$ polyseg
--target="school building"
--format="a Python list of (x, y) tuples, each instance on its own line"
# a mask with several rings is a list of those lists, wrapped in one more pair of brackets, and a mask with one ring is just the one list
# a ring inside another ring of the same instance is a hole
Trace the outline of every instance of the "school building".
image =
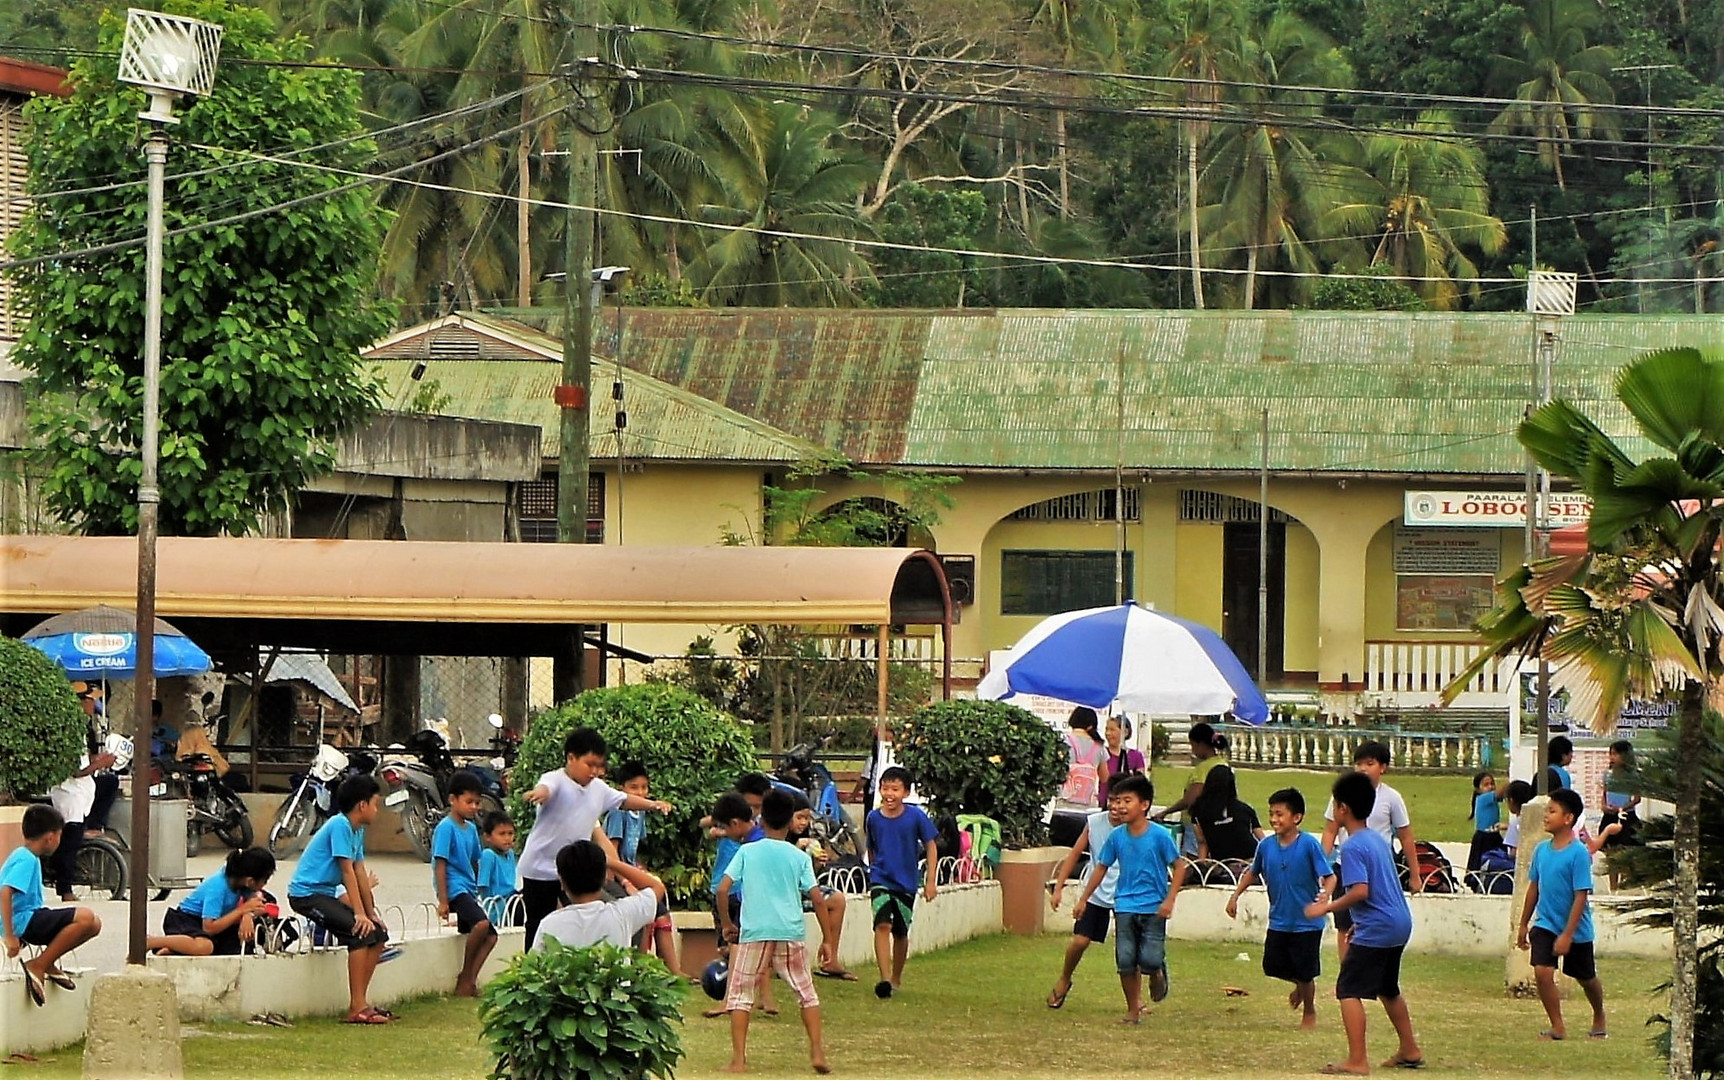
[[(1470, 655), (1471, 622), (1490, 605), (1492, 579), (1523, 559), (1525, 459), (1513, 432), (1537, 391), (1532, 319), (1516, 314), (1128, 311), (605, 310), (596, 322), (588, 540), (654, 546), (717, 543), (725, 533), (760, 540), (763, 487), (782, 484), (796, 463), (839, 453), (868, 478), (819, 480), (825, 503), (862, 495), (890, 510), (900, 472), (958, 476), (949, 507), (926, 536), (895, 530), (889, 541), (938, 551), (962, 603), (952, 647), (959, 676), (976, 677), (990, 651), (1008, 647), (1044, 614), (1114, 602), (1116, 545), (1123, 531), (1125, 595), (1218, 629), (1253, 671), (1257, 664), (1261, 472), (1269, 474), (1267, 671), (1271, 685), (1322, 692), (1343, 709), (1381, 695), (1422, 705)], [(539, 426), (545, 472), (511, 492), (511, 540), (554, 539), (561, 310), (501, 309), (451, 315), (395, 334), (371, 351), (394, 399), (408, 400), (426, 386), (444, 415)], [(1620, 437), (1632, 427), (1611, 393), (1612, 374), (1641, 351), (1673, 345), (1718, 346), (1720, 321), (1710, 316), (1575, 315), (1561, 321), (1554, 389)], [(705, 627), (617, 628), (611, 637), (646, 655), (678, 655)], [(910, 637), (905, 655), (931, 657), (938, 641)], [(1573, 498), (1557, 500), (1558, 514), (1585, 513)]]

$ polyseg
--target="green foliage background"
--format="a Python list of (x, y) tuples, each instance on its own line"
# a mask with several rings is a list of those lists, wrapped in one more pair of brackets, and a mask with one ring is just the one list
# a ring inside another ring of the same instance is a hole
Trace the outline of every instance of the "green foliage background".
[[(512, 775), (514, 792), (528, 792), (542, 774), (566, 766), (562, 745), (569, 731), (585, 726), (598, 730), (609, 743), (611, 769), (633, 759), (648, 768), (653, 797), (670, 802), (676, 810), (667, 816), (649, 813), (647, 831), (639, 852), (645, 866), (663, 879), (678, 905), (707, 904), (714, 847), (705, 840), (697, 821), (711, 810), (712, 802), (743, 773), (757, 768), (749, 729), (688, 690), (663, 684), (643, 684), (590, 690), (534, 719), (524, 741)], [(523, 841), (537, 814), (531, 805), (513, 794), (508, 805)]]
[(18, 795), (43, 793), (75, 772), (85, 745), (86, 717), (64, 671), (37, 649), (16, 639), (0, 636), (0, 792)]
[(573, 949), (552, 941), (546, 949), (522, 954), (484, 988), (480, 1003), (480, 1022), (494, 1058), (492, 1080), (640, 1080), (647, 1077), (670, 1077), (682, 1056), (680, 1004), (688, 989), (656, 957), (607, 944)]
[(1042, 819), (1048, 803), (1068, 775), (1069, 753), (1062, 737), (1040, 718), (1016, 706), (990, 701), (958, 700), (929, 705), (896, 727), (895, 748), (897, 759), (912, 772), (917, 789), (936, 814), (987, 814), (1001, 824), (1003, 845), (1010, 847), (1032, 846), (1046, 841), (1046, 826)]
[[(247, 220), (168, 239), (165, 244), (160, 464), (161, 527), (164, 534), (244, 534), (333, 462), (331, 443), (377, 407), (376, 388), (357, 355), (390, 327), (393, 313), (375, 298), (381, 246), (388, 219), (370, 186), (328, 195), (352, 181), (325, 168), (364, 169), (376, 154), (360, 119), (360, 82), (356, 73), (317, 67), (263, 66), (309, 59), (307, 43), (280, 39), (270, 18), (255, 9), (217, 0), (164, 0), (158, 9), (224, 25), (216, 86), (210, 96), (182, 101), (171, 137), (164, 224), (171, 231), (248, 211), (269, 211)], [(17, 302), (33, 314), (12, 358), (37, 376), (30, 413), (47, 500), (57, 517), (86, 533), (121, 534), (135, 530), (142, 396), (145, 254), (140, 244), (117, 252), (43, 262), (17, 270)], [(142, 93), (115, 82), (112, 56), (81, 57), (72, 64), (73, 96), (37, 98), (27, 107), (30, 193), (78, 192), (35, 201), (10, 246), (17, 257), (40, 256), (140, 238), (145, 228)], [(103, 17), (99, 50), (118, 52), (124, 12)], [(270, 210), (299, 197), (325, 195), (289, 209)], [(290, 162), (259, 161), (255, 155), (292, 155)]]

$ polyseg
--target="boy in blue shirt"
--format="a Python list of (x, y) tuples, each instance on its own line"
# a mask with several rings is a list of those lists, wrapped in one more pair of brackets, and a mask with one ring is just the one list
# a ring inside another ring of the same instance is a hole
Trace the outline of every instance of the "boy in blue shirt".
[(344, 1023), (381, 1024), (394, 1020), (393, 1014), (368, 1004), (369, 985), (388, 939), (388, 929), (378, 917), (369, 874), (364, 865), (364, 829), (374, 821), (380, 809), (379, 784), (371, 775), (356, 775), (342, 782), (335, 795), (339, 813), (324, 824), (307, 844), (288, 887), (289, 905), (296, 913), (319, 924), (348, 950), (350, 1005)]
[(18, 957), (24, 943), (44, 949), (35, 959), (21, 963), (28, 996), (36, 1007), (45, 1003), (45, 984), (50, 982), (66, 991), (77, 988), (70, 975), (58, 967), (57, 961), (66, 953), (98, 935), (102, 925), (93, 911), (87, 908), (46, 909), (42, 878), (42, 861), (52, 856), (59, 846), (65, 824), (61, 814), (51, 806), (33, 804), (25, 809), (21, 824), (24, 844), (11, 852), (0, 869), (0, 929), (7, 959)]
[[(619, 859), (624, 863), (644, 869), (639, 852), (647, 830), (645, 810), (618, 809), (608, 812), (602, 825), (616, 847)], [(649, 932), (642, 935), (641, 948), (655, 953), (674, 974), (682, 975), (676, 953), (676, 934), (667, 899), (662, 898)], [(650, 776), (645, 766), (637, 761), (628, 761), (621, 767), (615, 779), (620, 790), (643, 801), (650, 799)]]
[(176, 906), (164, 914), (162, 935), (146, 937), (146, 947), (159, 955), (239, 955), (255, 938), (255, 917), (267, 906), (261, 891), (277, 868), (274, 855), (262, 847), (231, 851), (223, 869), (211, 875)]
[(1141, 774), (1125, 778), (1110, 789), (1110, 800), (1118, 803), (1121, 823), (1109, 833), (1099, 852), (1084, 891), (1073, 910), (1074, 917), (1083, 921), (1089, 903), (1112, 867), (1118, 866), (1114, 903), (1116, 965), (1128, 1010), (1121, 1023), (1136, 1025), (1142, 1020), (1142, 976), (1151, 977), (1151, 1000), (1158, 1003), (1167, 997), (1170, 985), (1166, 961), (1166, 922), (1171, 916), (1189, 864), (1179, 852), (1168, 832), (1148, 819), (1154, 796), (1151, 781)]
[(1294, 983), (1288, 1005), (1303, 1010), (1302, 1027), (1308, 1029), (1316, 1027), (1315, 981), (1321, 973), (1321, 941), (1325, 921), (1305, 915), (1305, 907), (1320, 895), (1328, 895), (1333, 891), (1334, 875), (1318, 839), (1301, 831), (1306, 804), (1299, 789), (1289, 788), (1276, 791), (1269, 799), (1272, 834), (1261, 839), (1250, 867), (1242, 874), (1225, 910), (1230, 918), (1236, 918), (1239, 895), (1260, 879), (1265, 885), (1270, 901), (1269, 927), (1266, 933), (1262, 969), (1267, 977)]
[[(1076, 969), (1088, 947), (1094, 943), (1105, 943), (1112, 918), (1118, 870), (1117, 865), (1107, 871), (1100, 888), (1092, 895), (1081, 920), (1074, 920), (1074, 927), (1066, 948), (1061, 973), (1045, 1003), (1051, 1009), (1061, 1008), (1070, 992)], [(1066, 883), (1082, 854), (1099, 852), (1109, 834), (1123, 821), (1118, 802), (1113, 798), (1114, 788), (1126, 778), (1122, 775), (1110, 778), (1108, 785), (1108, 809), (1089, 814), (1084, 829), (1055, 873), (1049, 902), (1051, 911), (1059, 910)]]
[[(737, 849), (719, 881), (717, 910), (724, 939), (738, 941), (732, 952), (725, 1006), (731, 1017), (733, 1056), (724, 1071), (738, 1073), (746, 1071), (747, 1035), (756, 987), (774, 970), (791, 985), (800, 1003), (814, 1071), (823, 1075), (831, 1071), (824, 1054), (821, 1015), (808, 957), (802, 899), (817, 900), (818, 889), (810, 856), (786, 840), (794, 813), (794, 804), (787, 792), (773, 791), (764, 796), (762, 809), (763, 839)], [(748, 889), (749, 902), (742, 909), (740, 929), (732, 917), (729, 901), (732, 888), (745, 883)]]
[[(865, 826), (870, 878), (870, 897), (874, 926), (876, 958), (880, 976), (874, 991), (879, 998), (888, 998), (901, 987), (908, 954), (908, 937), (914, 916), (914, 904), (919, 876), (923, 878), (922, 895), (929, 902), (937, 896), (938, 830), (924, 811), (905, 802), (912, 782), (909, 772), (897, 766), (884, 770), (877, 784), (879, 807), (868, 815)], [(918, 874), (918, 861), (926, 859), (926, 874)]]
[(432, 838), (433, 872), (439, 919), (446, 922), (451, 912), (455, 913), (458, 932), (467, 936), (463, 964), (455, 983), (454, 996), (477, 997), (477, 975), (496, 944), (496, 933), (478, 898), (478, 877), (481, 847), (475, 820), (479, 814), (482, 786), (478, 777), (468, 770), (457, 770), (449, 780), (448, 814), (438, 823)]
[(1545, 814), (1545, 828), (1550, 835), (1534, 850), (1526, 899), (1519, 925), (1517, 947), (1530, 950), (1539, 995), (1551, 1025), (1540, 1037), (1549, 1041), (1566, 1038), (1560, 991), (1554, 980), (1559, 959), (1566, 974), (1579, 982), (1593, 1011), (1590, 1038), (1607, 1038), (1603, 988), (1596, 971), (1590, 897), (1592, 889), (1591, 852), (1572, 832), (1584, 809), (1582, 797), (1569, 788), (1551, 791)]
[(1414, 1034), (1409, 1010), (1399, 985), (1401, 959), (1412, 930), (1411, 915), (1388, 841), (1368, 826), (1378, 792), (1370, 775), (1353, 771), (1339, 778), (1332, 788), (1334, 821), (1349, 834), (1339, 854), (1342, 895), (1310, 904), (1304, 913), (1315, 920), (1336, 911), (1348, 911), (1352, 919), (1351, 943), (1343, 955), (1335, 989), (1348, 1039), (1349, 1055), (1344, 1063), (1328, 1063), (1319, 1071), (1326, 1075), (1366, 1075), (1371, 1071), (1367, 1057), (1365, 999), (1380, 999), (1400, 1042), (1396, 1055), (1384, 1063), (1385, 1068), (1421, 1069), (1426, 1061)]
[(478, 886), (480, 900), (492, 927), (518, 925), (510, 911), (510, 902), (517, 892), (517, 860), (513, 849), (516, 831), (513, 823), (506, 813), (495, 811), (482, 815), (480, 821), (481, 837), (484, 847), (480, 854)]

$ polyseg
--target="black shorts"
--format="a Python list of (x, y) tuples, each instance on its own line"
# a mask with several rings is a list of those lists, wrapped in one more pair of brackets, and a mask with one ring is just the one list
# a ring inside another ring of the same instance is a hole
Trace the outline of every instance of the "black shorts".
[(1083, 916), (1074, 921), (1073, 935), (1085, 938), (1094, 943), (1106, 942), (1113, 914), (1111, 908), (1092, 902), (1087, 904)]
[(1560, 960), (1562, 971), (1575, 980), (1584, 982), (1597, 977), (1594, 942), (1572, 943), (1566, 956), (1558, 957), (1553, 949), (1558, 935), (1542, 928), (1534, 927), (1528, 932), (1532, 966), (1536, 968), (1557, 968)]
[(1400, 997), (1399, 976), (1404, 946), (1378, 947), (1355, 944), (1349, 947), (1342, 962), (1337, 979), (1335, 995), (1338, 1000), (1353, 999), (1374, 999), (1390, 1000)]
[(163, 914), (163, 934), (209, 939), (214, 942), (214, 955), (239, 955), (242, 951), (238, 923), (217, 934), (210, 934), (204, 930), (202, 917), (178, 908), (172, 908)]
[(77, 909), (69, 908), (42, 908), (33, 913), (20, 938), (21, 943), (45, 947), (50, 944), (59, 933), (74, 923)]
[[(489, 918), (475, 893), (464, 893), (449, 899), (449, 910), (456, 915), (458, 932), (462, 934), (470, 934), (482, 923), (489, 924)], [(487, 933), (495, 933), (494, 929), (487, 924)]]
[[(1334, 927), (1338, 933), (1344, 933), (1350, 931), (1353, 927), (1353, 916), (1350, 908), (1348, 909), (1339, 909), (1332, 912)], [(1340, 899), (1347, 891), (1340, 883), (1339, 873), (1336, 873), (1336, 884), (1332, 893), (1332, 899)]]
[(370, 933), (362, 935), (355, 933), (356, 916), (354, 910), (335, 897), (318, 894), (309, 896), (289, 896), (289, 904), (294, 912), (322, 926), (340, 944), (351, 950), (381, 946), (388, 941), (387, 929), (375, 924)]
[(1299, 983), (1315, 981), (1321, 974), (1321, 930), (1298, 932), (1269, 929), (1266, 934), (1262, 964), (1263, 973), (1270, 978)]

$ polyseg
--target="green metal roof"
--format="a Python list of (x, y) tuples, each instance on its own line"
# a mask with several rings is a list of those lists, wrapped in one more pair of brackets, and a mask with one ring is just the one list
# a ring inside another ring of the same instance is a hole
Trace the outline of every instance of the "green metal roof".
[[(1535, 340), (1532, 319), (1522, 314), (1126, 311), (864, 312), (817, 310), (629, 310), (624, 314), (624, 363), (868, 465), (898, 464), (953, 469), (1111, 469), (1116, 451), (1116, 377), (1123, 364), (1126, 391), (1124, 449), (1128, 468), (1196, 471), (1257, 469), (1261, 409), (1270, 409), (1270, 466), (1280, 472), (1519, 474), (1526, 460), (1512, 433), (1534, 393)], [(1634, 427), (1611, 393), (1613, 373), (1642, 351), (1672, 345), (1724, 346), (1724, 320), (1714, 316), (1577, 315), (1562, 320), (1554, 388), (1616, 434), (1628, 437)], [(505, 313), (555, 335), (561, 313), (529, 309)], [(608, 353), (616, 339), (608, 317), (597, 345)]]

